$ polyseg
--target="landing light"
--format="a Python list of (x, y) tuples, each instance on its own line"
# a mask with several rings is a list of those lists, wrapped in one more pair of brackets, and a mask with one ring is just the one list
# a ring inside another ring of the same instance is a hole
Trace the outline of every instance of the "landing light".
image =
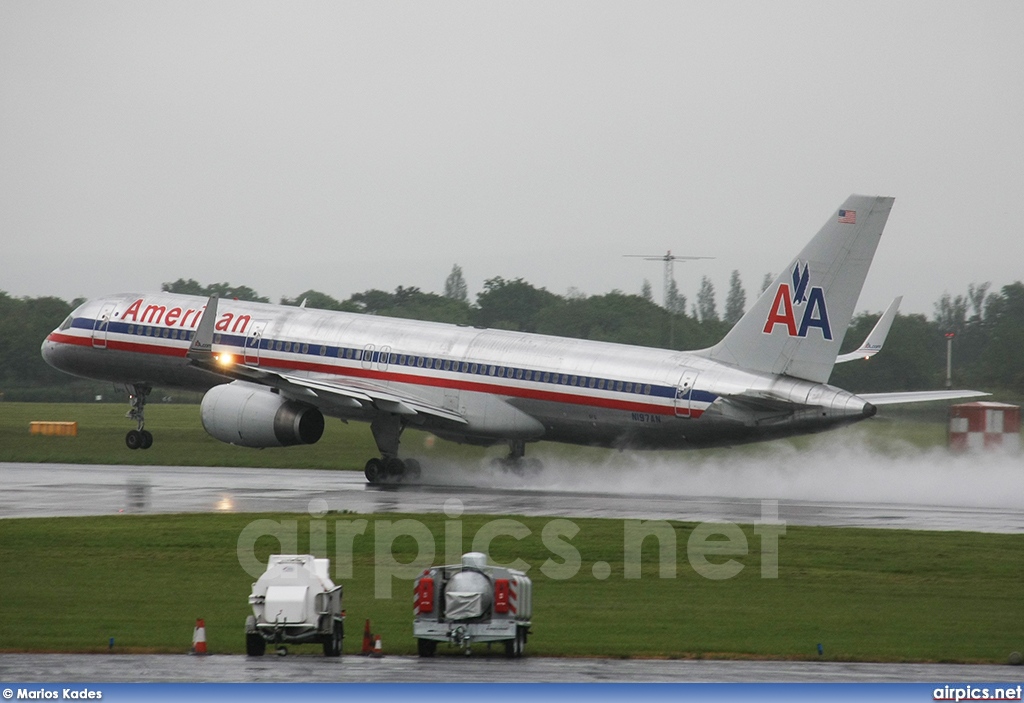
[(229, 366), (233, 364), (234, 360), (233, 355), (227, 353), (223, 353), (217, 356), (217, 361), (223, 366)]

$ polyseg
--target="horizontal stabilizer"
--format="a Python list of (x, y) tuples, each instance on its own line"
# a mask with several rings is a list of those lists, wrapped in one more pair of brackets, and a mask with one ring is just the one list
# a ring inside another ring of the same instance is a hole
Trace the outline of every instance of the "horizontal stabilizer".
[(987, 396), (991, 393), (971, 390), (943, 390), (938, 391), (893, 392), (885, 393), (871, 393), (857, 394), (860, 398), (874, 405), (881, 405), (948, 400)]

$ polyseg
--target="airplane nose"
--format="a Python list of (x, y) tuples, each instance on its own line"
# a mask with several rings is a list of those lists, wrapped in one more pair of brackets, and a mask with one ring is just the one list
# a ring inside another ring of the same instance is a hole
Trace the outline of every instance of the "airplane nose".
[(63, 371), (65, 365), (62, 363), (64, 355), (61, 351), (60, 345), (47, 337), (43, 342), (41, 346), (41, 355), (45, 362), (52, 367)]

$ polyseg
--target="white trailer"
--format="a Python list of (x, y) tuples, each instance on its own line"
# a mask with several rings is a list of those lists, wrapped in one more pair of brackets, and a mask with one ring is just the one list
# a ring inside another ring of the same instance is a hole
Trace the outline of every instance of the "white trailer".
[(486, 554), (471, 552), (462, 556), (461, 564), (432, 567), (418, 577), (414, 585), (414, 617), (413, 632), (418, 642), (418, 652), (421, 657), (434, 656), (438, 642), (445, 642), (463, 649), (468, 656), (472, 643), (503, 642), (507, 657), (522, 656), (530, 630), (532, 613), (532, 582), (522, 571), (499, 566), (488, 566)]
[(321, 642), (325, 656), (332, 657), (340, 656), (344, 634), (344, 613), (342, 609), (342, 586), (334, 584), (329, 576), (329, 559), (317, 559), (311, 555), (270, 555), (267, 569), (253, 585), (249, 600), (254, 613), (246, 618), (246, 653), (251, 656), (263, 656), (267, 643), (277, 645), (279, 654), (286, 654), (285, 644)]

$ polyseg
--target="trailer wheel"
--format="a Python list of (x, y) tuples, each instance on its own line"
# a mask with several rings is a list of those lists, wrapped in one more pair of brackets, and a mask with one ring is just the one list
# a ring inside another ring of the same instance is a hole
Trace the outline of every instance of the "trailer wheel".
[(266, 648), (266, 642), (260, 634), (256, 633), (246, 633), (246, 652), (248, 656), (263, 656)]
[(515, 637), (505, 641), (505, 651), (506, 657), (511, 658), (522, 657), (526, 639), (524, 629), (517, 626)]
[(427, 639), (420, 638), (417, 640), (418, 648), (418, 655), (421, 657), (434, 657), (436, 651), (437, 643), (436, 641)]
[(342, 623), (335, 621), (333, 631), (323, 642), (323, 652), (326, 657), (339, 657), (342, 652), (343, 630)]

